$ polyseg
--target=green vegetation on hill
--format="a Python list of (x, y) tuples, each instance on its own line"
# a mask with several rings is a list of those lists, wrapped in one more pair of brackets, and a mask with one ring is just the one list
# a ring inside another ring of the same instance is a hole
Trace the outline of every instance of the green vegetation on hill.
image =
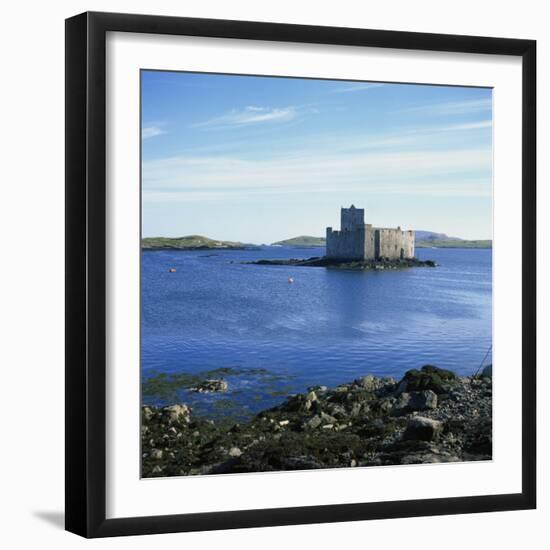
[(433, 240), (417, 241), (415, 244), (416, 248), (467, 248), (488, 249), (492, 248), (492, 240), (439, 240), (435, 239)]
[(288, 246), (301, 247), (318, 247), (326, 245), (326, 239), (322, 237), (306, 236), (300, 236), (272, 243), (272, 245)]
[[(147, 250), (156, 250), (167, 249), (182, 250), (205, 249), (240, 249), (253, 248), (254, 245), (238, 242), (217, 240), (198, 235), (190, 235), (186, 236), (173, 238), (165, 237), (150, 237), (142, 239), (142, 249)], [(481, 240), (443, 239), (431, 238), (416, 241), (416, 248), (476, 248), (483, 249), (492, 248), (492, 240)], [(275, 242), (271, 245), (295, 247), (324, 247), (326, 244), (326, 239), (322, 237), (306, 236), (298, 236), (291, 238)]]
[(174, 238), (160, 237), (151, 237), (142, 239), (142, 249), (178, 249), (182, 250), (205, 249), (243, 249), (251, 246), (238, 242), (224, 241), (211, 239), (200, 235), (191, 235), (187, 236)]
[(439, 233), (431, 231), (421, 230), (415, 230), (415, 237), (417, 241), (428, 241), (439, 240), (458, 241), (463, 239), (456, 237), (451, 237), (444, 233)]

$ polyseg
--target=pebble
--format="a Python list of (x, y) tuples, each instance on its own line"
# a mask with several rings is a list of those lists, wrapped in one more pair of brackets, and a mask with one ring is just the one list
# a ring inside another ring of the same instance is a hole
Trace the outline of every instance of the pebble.
[(233, 447), (231, 448), (230, 449), (228, 453), (230, 457), (239, 457), (242, 455), (242, 451), (237, 447)]

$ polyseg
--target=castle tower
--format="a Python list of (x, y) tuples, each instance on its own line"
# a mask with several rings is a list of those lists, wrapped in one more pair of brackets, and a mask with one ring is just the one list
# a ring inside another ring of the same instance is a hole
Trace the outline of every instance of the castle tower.
[(341, 231), (354, 231), (360, 228), (364, 228), (364, 209), (357, 209), (353, 204), (348, 208), (341, 208)]
[(326, 253), (327, 257), (351, 260), (361, 260), (365, 259), (365, 243), (366, 227), (364, 223), (364, 209), (358, 209), (352, 204), (351, 208), (341, 208), (341, 227), (340, 231), (333, 231), (331, 227), (327, 227)]

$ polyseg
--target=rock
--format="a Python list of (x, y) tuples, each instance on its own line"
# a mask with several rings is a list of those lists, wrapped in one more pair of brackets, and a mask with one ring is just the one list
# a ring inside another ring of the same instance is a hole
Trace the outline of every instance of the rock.
[(310, 413), (320, 413), (322, 412), (322, 408), (321, 401), (318, 400), (311, 403)]
[(322, 422), (326, 424), (332, 424), (336, 423), (337, 419), (334, 417), (330, 415), (322, 412), (320, 417)]
[(377, 386), (376, 381), (373, 375), (367, 375), (355, 381), (356, 384), (361, 387), (367, 390), (371, 391), (375, 390)]
[(309, 402), (317, 401), (317, 399), (318, 399), (316, 394), (315, 391), (310, 391), (306, 396), (306, 401), (311, 401)]
[(414, 411), (420, 411), (433, 409), (437, 408), (438, 404), (438, 397), (436, 393), (431, 390), (423, 390), (425, 391), (411, 393), (411, 399), (409, 403), (409, 407)]
[(389, 422), (387, 427), (383, 419), (377, 418), (372, 420), (365, 423), (363, 429), (363, 434), (367, 437), (377, 437), (385, 434), (392, 426)]
[(212, 466), (205, 466), (197, 473), (216, 474), (220, 474), (235, 473), (235, 466), (241, 462), (238, 457), (233, 457), (221, 463), (210, 465)]
[(361, 409), (362, 408), (360, 403), (354, 403), (349, 413), (351, 417), (356, 417), (360, 415)]
[(295, 457), (287, 457), (280, 460), (280, 465), (283, 470), (294, 470), (317, 469), (322, 468), (324, 465), (313, 458), (308, 456), (297, 456)]
[(482, 370), (482, 377), (491, 378), (492, 380), (492, 364), (488, 365)]
[(324, 421), (322, 421), (320, 416), (317, 415), (306, 421), (304, 427), (308, 429), (315, 429), (319, 427), (322, 423)]
[(162, 409), (163, 416), (168, 418), (169, 422), (182, 421), (188, 423), (190, 422), (190, 415), (191, 409), (187, 405), (183, 404), (177, 404), (175, 405), (167, 406)]
[(347, 417), (348, 415), (345, 408), (343, 406), (336, 404), (332, 403), (328, 405), (327, 409), (330, 413), (330, 415), (334, 417), (339, 419), (343, 419)]
[(242, 451), (237, 447), (231, 447), (228, 452), (229, 456), (234, 457), (234, 458), (239, 457), (242, 455)]
[(394, 406), (395, 400), (394, 398), (386, 398), (382, 399), (377, 403), (379, 412), (382, 414), (387, 414), (391, 412)]
[(158, 460), (162, 459), (163, 455), (163, 451), (160, 449), (153, 449), (150, 454), (151, 458)]
[(397, 393), (427, 390), (431, 390), (438, 394), (447, 393), (457, 378), (453, 372), (430, 365), (425, 365), (420, 370), (413, 369), (406, 372), (403, 379), (399, 383), (396, 392)]
[(438, 400), (437, 394), (431, 390), (426, 390), (419, 392), (403, 393), (399, 396), (392, 409), (392, 414), (397, 415), (405, 414), (409, 412), (430, 410), (437, 408)]
[(407, 425), (407, 427), (403, 435), (403, 440), (413, 440), (432, 441), (437, 439), (443, 430), (443, 423), (439, 421), (424, 417), (417, 416), (410, 419)]
[(143, 416), (147, 421), (151, 419), (153, 415), (153, 413), (150, 407), (146, 406), (145, 405), (142, 409)]
[(202, 393), (206, 393), (223, 392), (227, 391), (228, 387), (228, 383), (224, 380), (205, 380), (197, 385), (196, 387), (190, 388), (190, 390), (195, 392)]
[[(281, 409), (288, 411), (292, 411), (296, 412), (306, 408), (306, 404), (304, 395), (299, 394), (298, 395), (294, 395), (287, 398), (285, 402), (281, 405)], [(308, 406), (308, 409), (311, 408), (311, 402)]]
[(156, 465), (152, 470), (153, 475), (154, 474), (163, 472), (162, 471), (162, 467), (158, 465)]
[(458, 462), (461, 460), (459, 458), (453, 455), (447, 454), (441, 454), (438, 452), (419, 453), (408, 455), (402, 458), (401, 463), (405, 465), (410, 464), (444, 463), (453, 462)]
[(411, 400), (411, 395), (406, 392), (402, 392), (399, 396), (395, 402), (392, 409), (392, 414), (397, 415), (405, 414), (408, 410), (408, 407)]
[(408, 383), (408, 379), (404, 378), (398, 383), (397, 387), (396, 392), (397, 395), (401, 395), (402, 393), (406, 392)]
[(315, 391), (310, 391), (306, 396), (306, 401), (305, 399), (304, 407), (306, 410), (310, 410), (312, 408), (313, 404), (318, 402), (318, 399), (316, 394)]
[(308, 392), (312, 392), (323, 393), (327, 391), (328, 390), (327, 386), (321, 385), (316, 385), (318, 386), (313, 386), (308, 388)]
[(289, 424), (289, 420), (281, 420), (280, 422), (279, 420), (279, 425), (281, 426), (285, 426)]

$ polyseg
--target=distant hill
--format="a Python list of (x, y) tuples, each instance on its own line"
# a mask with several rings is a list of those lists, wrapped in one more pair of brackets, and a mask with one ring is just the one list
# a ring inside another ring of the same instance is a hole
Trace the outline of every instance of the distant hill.
[(272, 243), (272, 245), (279, 246), (302, 247), (321, 247), (326, 245), (326, 239), (322, 237), (306, 236), (300, 236)]
[(211, 239), (200, 235), (191, 235), (176, 238), (160, 237), (151, 237), (142, 239), (142, 249), (149, 250), (175, 249), (180, 250), (209, 249), (242, 249), (251, 248), (255, 246), (239, 242), (224, 241)]
[[(191, 250), (230, 249), (239, 250), (253, 248), (257, 248), (255, 245), (239, 242), (217, 240), (198, 235), (190, 235), (176, 238), (162, 237), (150, 237), (142, 239), (142, 250)], [(415, 247), (420, 248), (492, 248), (492, 240), (465, 240), (454, 237), (449, 237), (445, 234), (426, 231), (416, 231), (416, 240)], [(312, 247), (325, 247), (326, 239), (322, 237), (306, 236), (299, 236), (292, 238), (275, 242), (271, 246), (282, 246), (307, 248)]]
[[(420, 248), (492, 248), (492, 240), (466, 240), (455, 237), (451, 237), (443, 233), (439, 233), (423, 230), (418, 230), (414, 232), (416, 238), (415, 247)], [(272, 243), (272, 246), (305, 247), (319, 247), (326, 246), (326, 239), (322, 237), (306, 236), (300, 236), (283, 240)]]
[(440, 240), (451, 241), (459, 241), (463, 239), (455, 237), (450, 237), (443, 233), (438, 233), (430, 231), (422, 230), (415, 230), (415, 237), (417, 242), (424, 241)]
[(415, 247), (420, 248), (492, 248), (492, 240), (467, 240), (456, 237), (451, 237), (443, 233), (439, 233), (423, 230), (417, 230), (415, 233)]
[(417, 248), (469, 248), (488, 249), (492, 248), (492, 240), (473, 240), (451, 239), (453, 240), (445, 239), (433, 240), (416, 241), (415, 246)]

